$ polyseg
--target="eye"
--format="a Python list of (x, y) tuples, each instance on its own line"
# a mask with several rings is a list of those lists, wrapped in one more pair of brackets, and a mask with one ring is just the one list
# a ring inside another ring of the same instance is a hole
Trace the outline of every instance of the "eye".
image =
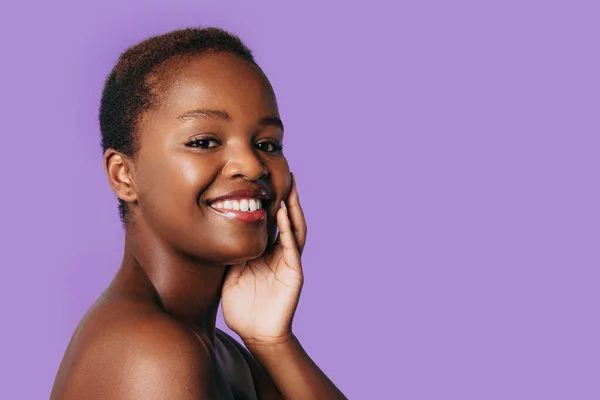
[(282, 151), (283, 147), (283, 146), (279, 141), (273, 140), (267, 140), (256, 143), (256, 146), (259, 150), (264, 151), (270, 153), (278, 153)]
[(215, 139), (208, 137), (194, 137), (196, 138), (191, 138), (185, 146), (204, 149), (212, 148), (218, 146), (220, 143)]

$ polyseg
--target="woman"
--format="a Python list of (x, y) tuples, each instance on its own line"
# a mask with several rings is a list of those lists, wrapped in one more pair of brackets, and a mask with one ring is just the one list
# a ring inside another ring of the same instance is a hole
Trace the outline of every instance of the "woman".
[[(104, 166), (109, 183), (119, 200), (120, 215), (126, 231), (123, 262), (113, 281), (82, 320), (68, 346), (53, 388), (51, 399), (170, 399), (340, 399), (345, 398), (311, 360), (291, 331), (292, 321), (303, 282), (300, 257), (306, 238), (306, 226), (295, 183), (282, 150), (283, 128), (272, 87), (248, 50), (237, 37), (216, 28), (178, 30), (146, 40), (123, 53), (105, 84), (100, 110)], [(214, 326), (220, 301), (226, 324), (241, 337), (248, 350)]]

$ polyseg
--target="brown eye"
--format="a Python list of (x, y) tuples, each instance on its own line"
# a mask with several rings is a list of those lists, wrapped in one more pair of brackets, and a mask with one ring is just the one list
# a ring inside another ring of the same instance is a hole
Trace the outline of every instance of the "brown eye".
[(188, 141), (187, 146), (191, 147), (198, 148), (206, 149), (215, 147), (219, 145), (220, 143), (214, 139), (210, 138), (193, 138)]
[(281, 152), (282, 148), (283, 148), (282, 144), (277, 141), (263, 141), (257, 143), (256, 146), (259, 150), (264, 151), (270, 153), (276, 153)]

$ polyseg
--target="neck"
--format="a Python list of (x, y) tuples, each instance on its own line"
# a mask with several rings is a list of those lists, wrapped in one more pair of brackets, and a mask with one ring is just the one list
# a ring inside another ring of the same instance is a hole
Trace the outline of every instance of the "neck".
[(182, 254), (171, 248), (154, 236), (149, 229), (138, 229), (129, 226), (126, 231), (124, 256), (121, 270), (137, 270), (147, 278), (149, 290), (153, 291), (161, 306), (168, 314), (183, 322), (190, 324), (199, 329), (214, 343), (216, 327), (216, 319), (226, 267), (207, 263), (201, 261)]

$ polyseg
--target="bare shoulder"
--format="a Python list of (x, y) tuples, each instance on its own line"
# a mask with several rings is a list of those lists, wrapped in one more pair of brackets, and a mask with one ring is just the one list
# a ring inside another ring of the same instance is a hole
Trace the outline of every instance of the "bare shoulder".
[(213, 371), (209, 349), (203, 341), (191, 330), (166, 315), (156, 312), (131, 313), (128, 317), (120, 311), (114, 311), (114, 318), (105, 310), (103, 314), (93, 316), (80, 327), (74, 336), (61, 366), (52, 395), (52, 399), (135, 399), (164, 398), (191, 399), (209, 399), (213, 390)]

